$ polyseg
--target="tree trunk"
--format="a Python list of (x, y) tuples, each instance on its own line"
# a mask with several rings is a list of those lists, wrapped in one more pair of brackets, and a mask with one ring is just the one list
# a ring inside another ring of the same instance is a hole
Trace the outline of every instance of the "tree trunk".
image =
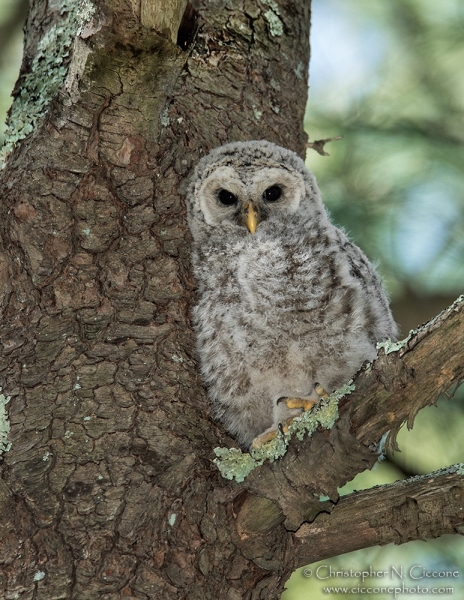
[(187, 6), (181, 25), (174, 19), (182, 2), (170, 2), (172, 19), (167, 25), (153, 9), (155, 2), (99, 1), (93, 14), (89, 3), (49, 3), (34, 1), (28, 19), (25, 60), (16, 94), (23, 88), (38, 111), (34, 112), (24, 95), (17, 98), (11, 114), (10, 140), (33, 131), (12, 150), (1, 180), (1, 345), (0, 384), (9, 416), (9, 449), (3, 456), (0, 496), (2, 536), (0, 594), (3, 598), (85, 599), (146, 598), (277, 598), (294, 565), (285, 559), (293, 543), (273, 545), (280, 532), (271, 535), (260, 565), (242, 553), (231, 525), (237, 486), (223, 480), (212, 462), (214, 446), (231, 443), (209, 418), (204, 390), (198, 376), (188, 310), (195, 290), (189, 263), (190, 239), (182, 196), (191, 167), (211, 148), (233, 140), (266, 138), (303, 153), (306, 139), (302, 127), (307, 91), (309, 2), (270, 0), (261, 4), (244, 0), (205, 2)]

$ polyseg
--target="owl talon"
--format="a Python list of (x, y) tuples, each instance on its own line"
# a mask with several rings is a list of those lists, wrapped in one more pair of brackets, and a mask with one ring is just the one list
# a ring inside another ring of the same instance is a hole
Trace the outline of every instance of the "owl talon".
[(253, 439), (251, 444), (250, 449), (255, 450), (261, 448), (265, 444), (269, 442), (275, 438), (278, 432), (278, 429), (274, 429), (266, 432), (262, 434)]
[(255, 450), (261, 448), (265, 444), (273, 440), (280, 432), (281, 436), (287, 432), (289, 427), (293, 421), (293, 418), (289, 418), (284, 421), (278, 424), (277, 428), (266, 431), (255, 438), (254, 439), (251, 444), (250, 449)]
[(320, 383), (315, 383), (315, 388), (314, 386), (315, 391), (320, 397), (321, 398), (327, 398), (329, 394), (327, 392), (324, 388)]
[(317, 405), (318, 400), (307, 399), (295, 398), (283, 397), (278, 400), (278, 403), (282, 402), (286, 404), (287, 408), (292, 409), (303, 409), (303, 411), (310, 410), (316, 403)]
[[(323, 386), (316, 382), (314, 389), (319, 398), (319, 399), (308, 399), (288, 397), (282, 397), (277, 400), (277, 404), (284, 403), (289, 410), (302, 409), (304, 412), (309, 410), (323, 398), (329, 397)], [(285, 420), (278, 423), (277, 427), (267, 430), (255, 438), (254, 439), (251, 444), (250, 449), (255, 450), (260, 448), (275, 438), (279, 433), (283, 435), (287, 432), (289, 427), (293, 423), (294, 417), (290, 417)]]
[(328, 397), (328, 394), (321, 384), (315, 382), (314, 388), (315, 392), (319, 397), (319, 399), (306, 399), (290, 397), (284, 397), (280, 398), (277, 402), (278, 404), (282, 402), (290, 409), (302, 409), (304, 412), (310, 410), (314, 405), (318, 403), (320, 399)]

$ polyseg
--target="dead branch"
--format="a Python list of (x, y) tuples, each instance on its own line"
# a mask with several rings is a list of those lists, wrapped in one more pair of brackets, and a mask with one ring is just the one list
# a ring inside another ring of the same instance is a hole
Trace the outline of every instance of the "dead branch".
[(336, 136), (331, 138), (316, 140), (313, 142), (308, 142), (305, 147), (315, 150), (319, 154), (323, 156), (331, 156), (324, 149), (325, 144), (329, 143), (329, 142), (343, 139), (343, 136)]

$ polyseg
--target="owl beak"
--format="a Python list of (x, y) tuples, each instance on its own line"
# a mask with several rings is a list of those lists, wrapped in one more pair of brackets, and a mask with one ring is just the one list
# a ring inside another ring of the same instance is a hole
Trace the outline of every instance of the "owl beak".
[(253, 204), (247, 202), (244, 206), (244, 221), (251, 234), (254, 234), (257, 226), (259, 222), (259, 215), (257, 210)]

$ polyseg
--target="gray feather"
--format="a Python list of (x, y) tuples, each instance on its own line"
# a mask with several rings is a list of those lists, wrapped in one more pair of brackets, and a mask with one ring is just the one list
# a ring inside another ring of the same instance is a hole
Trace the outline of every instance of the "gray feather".
[[(376, 357), (376, 343), (396, 336), (397, 329), (389, 308), (388, 301), (373, 267), (361, 250), (350, 242), (342, 231), (330, 223), (314, 177), (295, 153), (265, 141), (229, 143), (214, 150), (199, 162), (192, 178), (187, 197), (189, 223), (194, 239), (193, 264), (198, 286), (198, 301), (192, 312), (202, 373), (208, 388), (214, 414), (243, 445), (248, 446), (254, 438), (299, 411), (291, 410), (277, 400), (282, 397), (315, 398), (314, 386), (317, 381), (330, 392), (348, 380), (366, 360)], [(238, 213), (245, 202), (251, 202), (258, 207), (262, 219), (253, 235), (239, 220)], [(219, 189), (226, 189), (238, 197), (236, 206), (224, 206), (218, 199)], [(262, 193), (271, 186), (278, 186), (283, 196), (276, 202), (267, 202)]]

